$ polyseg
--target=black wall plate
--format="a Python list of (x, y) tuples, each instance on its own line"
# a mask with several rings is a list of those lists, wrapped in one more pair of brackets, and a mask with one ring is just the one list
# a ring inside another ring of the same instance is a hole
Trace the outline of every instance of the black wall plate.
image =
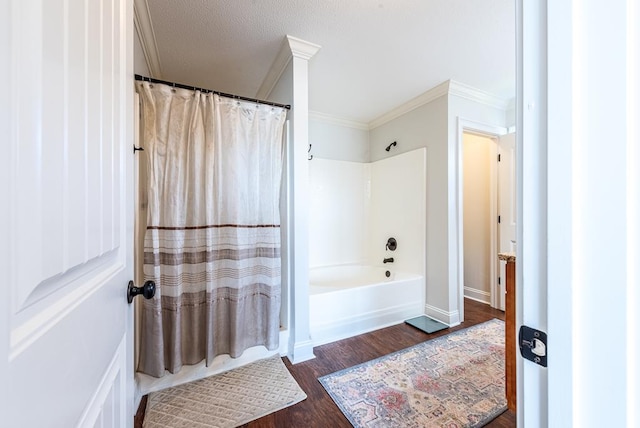
[(544, 367), (547, 367), (547, 357), (548, 353), (547, 346), (547, 334), (539, 330), (524, 325), (520, 327), (518, 343), (522, 357)]

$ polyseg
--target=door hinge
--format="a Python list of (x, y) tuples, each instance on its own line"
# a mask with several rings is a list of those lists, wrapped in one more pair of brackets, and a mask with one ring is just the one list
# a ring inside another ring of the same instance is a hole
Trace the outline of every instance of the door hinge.
[(500, 225), (501, 221), (501, 217), (499, 214), (498, 218), (498, 222)]
[(501, 162), (501, 154), (498, 154), (498, 162)]
[(547, 334), (543, 332), (524, 325), (522, 325), (519, 332), (519, 346), (522, 357), (544, 367), (547, 367)]

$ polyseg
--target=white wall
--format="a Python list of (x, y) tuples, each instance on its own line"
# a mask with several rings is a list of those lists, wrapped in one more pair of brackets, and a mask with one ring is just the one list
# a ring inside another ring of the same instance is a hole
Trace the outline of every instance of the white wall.
[(321, 159), (314, 157), (309, 163), (310, 195), (310, 243), (309, 254), (310, 267), (324, 266), (351, 263), (367, 263), (367, 250), (369, 223), (369, 208), (370, 202), (369, 193), (371, 169), (370, 164), (366, 163)]
[[(425, 249), (426, 149), (422, 148), (398, 155), (369, 164), (333, 160), (317, 159), (310, 160), (310, 267), (341, 264), (358, 263), (383, 266), (383, 258), (393, 257), (396, 261), (388, 266), (399, 270), (425, 275)], [(393, 252), (384, 250), (388, 237), (395, 237), (398, 242), (398, 249)]]
[(355, 162), (370, 162), (369, 132), (367, 127), (361, 126), (351, 126), (339, 124), (316, 118), (311, 114), (309, 125), (309, 141), (312, 145), (311, 153), (314, 157), (314, 159), (319, 158), (339, 160)]
[[(370, 211), (371, 227), (368, 235), (369, 263), (373, 265), (383, 265), (383, 258), (394, 257), (394, 262), (387, 267), (407, 272), (425, 274), (426, 255), (426, 179), (427, 173), (426, 168), (427, 156), (425, 147), (371, 163), (371, 206)], [(394, 237), (397, 241), (397, 249), (393, 251), (386, 251), (385, 246), (389, 237)]]
[(326, 119), (317, 114), (311, 114), (309, 124), (309, 140), (312, 145), (311, 154), (314, 158), (309, 162), (310, 196), (310, 267), (349, 263), (367, 263), (367, 239), (366, 232), (369, 228), (369, 189), (371, 169), (369, 162), (369, 131), (363, 126), (338, 123), (332, 118)]
[(463, 216), (464, 258), (464, 295), (484, 303), (490, 303), (490, 265), (496, 256), (491, 254), (490, 235), (490, 182), (491, 145), (496, 143), (489, 138), (469, 133), (463, 133), (463, 204), (464, 212)]

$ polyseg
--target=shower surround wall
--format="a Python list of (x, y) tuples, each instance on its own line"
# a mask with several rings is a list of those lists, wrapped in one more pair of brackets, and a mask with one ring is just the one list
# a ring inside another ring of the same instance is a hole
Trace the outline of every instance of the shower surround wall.
[[(362, 163), (314, 158), (309, 164), (310, 186), (310, 268), (346, 264), (382, 265), (384, 257), (394, 257), (394, 263), (387, 265), (396, 269), (425, 275), (425, 223), (426, 149), (423, 148), (372, 163)], [(398, 249), (393, 252), (384, 250), (388, 237), (395, 237), (398, 242)]]
[[(405, 302), (397, 302), (397, 311), (390, 307), (384, 294), (363, 292), (357, 298), (359, 303), (375, 303), (368, 306), (367, 313), (343, 312), (343, 329), (335, 328), (336, 339), (399, 322), (407, 317), (421, 314), (424, 310), (425, 299), (426, 197), (426, 149), (423, 148), (372, 163), (364, 163), (314, 158), (309, 165), (310, 187), (310, 246), (309, 259), (312, 270), (318, 267), (348, 265), (377, 267), (391, 271), (392, 276), (409, 274), (416, 277), (420, 284), (413, 295), (407, 297)], [(312, 339), (327, 342), (330, 335), (325, 328), (320, 339), (313, 337), (314, 327), (319, 337), (320, 325), (324, 320), (316, 320), (319, 324), (315, 326), (312, 315)], [(384, 249), (389, 237), (395, 237), (399, 245), (394, 252)], [(347, 303), (336, 294), (336, 299), (328, 305), (332, 307)], [(394, 257), (394, 263), (383, 264), (383, 258)], [(387, 293), (392, 297), (394, 284), (390, 283)], [(318, 301), (312, 289), (311, 302)], [(400, 303), (416, 304), (410, 308), (406, 305), (401, 307)], [(318, 308), (311, 307), (311, 313), (318, 312)], [(377, 316), (384, 313), (384, 317)]]
[(314, 158), (309, 165), (310, 187), (310, 248), (309, 253), (310, 267), (326, 266), (344, 264), (367, 264), (369, 257), (367, 253), (370, 224), (369, 216), (371, 173), (371, 164)]

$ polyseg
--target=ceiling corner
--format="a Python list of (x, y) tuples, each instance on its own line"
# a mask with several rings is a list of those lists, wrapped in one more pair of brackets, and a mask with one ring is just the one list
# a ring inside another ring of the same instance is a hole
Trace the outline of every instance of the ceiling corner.
[(292, 57), (287, 38), (285, 37), (282, 42), (281, 47), (263, 81), (255, 97), (259, 99), (267, 99), (270, 95), (278, 81), (282, 75)]
[(338, 126), (351, 128), (366, 131), (370, 130), (368, 123), (361, 122), (337, 117), (332, 115), (319, 112), (315, 111), (309, 111), (309, 119), (315, 121)]
[(436, 99), (446, 95), (449, 93), (452, 81), (451, 80), (447, 80), (403, 104), (369, 122), (369, 128), (374, 129), (415, 109), (423, 105), (430, 103)]
[(147, 0), (134, 0), (134, 26), (141, 44), (147, 66), (151, 75), (150, 77), (162, 79), (160, 60), (155, 35), (153, 28), (150, 12), (148, 7)]
[(497, 96), (462, 83), (450, 79), (449, 84), (449, 94), (463, 98), (503, 110), (507, 109), (509, 105), (509, 100)]
[(256, 94), (256, 98), (261, 99), (267, 99), (270, 95), (292, 57), (297, 57), (309, 60), (316, 54), (321, 47), (318, 45), (302, 40), (286, 34), (283, 40), (279, 51)]

